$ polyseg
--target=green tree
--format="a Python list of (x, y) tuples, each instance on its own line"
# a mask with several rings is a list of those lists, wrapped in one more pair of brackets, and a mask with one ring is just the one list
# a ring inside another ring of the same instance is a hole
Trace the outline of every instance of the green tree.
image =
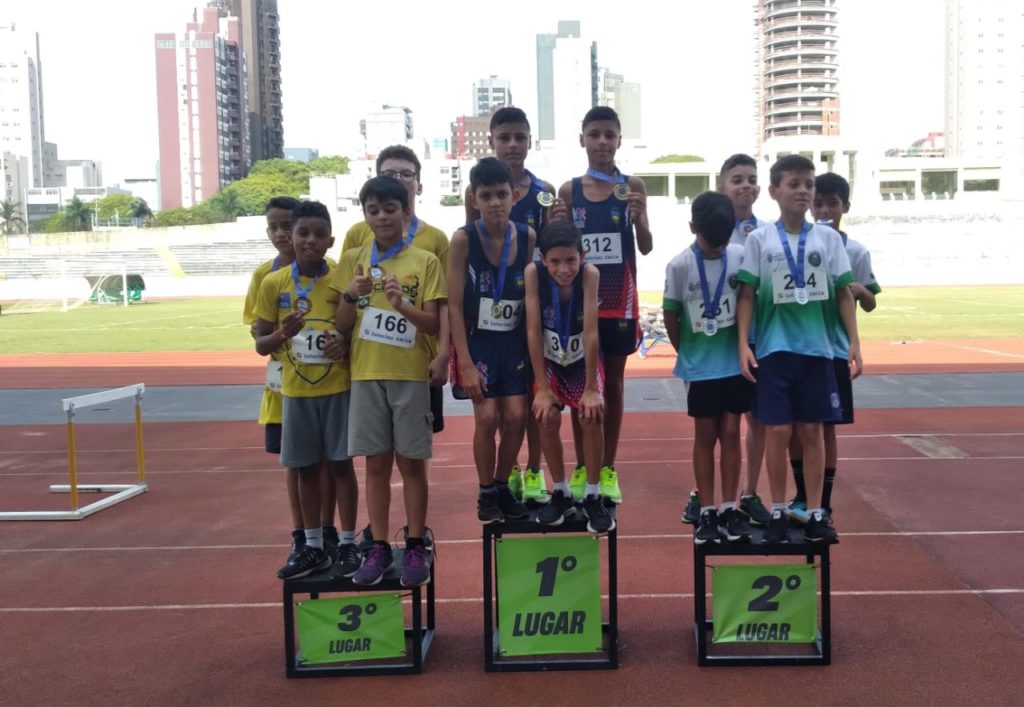
[(308, 163), (308, 170), (310, 174), (347, 174), (349, 171), (349, 158), (341, 156), (327, 156), (316, 158)]
[(66, 230), (64, 223), (64, 214), (61, 212), (57, 212), (48, 217), (36, 226), (34, 228), (40, 232), (47, 233), (60, 233)]
[(132, 197), (129, 206), (131, 216), (141, 221), (145, 221), (151, 218), (153, 215), (152, 211), (146, 201), (140, 197)]
[(25, 222), (21, 216), (21, 211), (22, 203), (10, 200), (0, 201), (0, 231), (4, 235), (23, 232), (25, 226)]
[(63, 213), (63, 225), (66, 231), (90, 231), (92, 224), (92, 210), (76, 196), (71, 199), (65, 207)]
[(116, 217), (127, 221), (131, 215), (131, 204), (133, 197), (129, 194), (111, 194), (97, 200), (90, 205), (98, 218), (104, 221), (112, 220)]
[(704, 158), (696, 155), (672, 154), (668, 154), (659, 157), (652, 161), (652, 164), (671, 163), (682, 163), (705, 162)]
[(239, 193), (239, 182), (228, 186), (206, 201), (211, 210), (222, 215), (226, 221), (230, 221), (245, 213), (244, 205), (242, 205)]

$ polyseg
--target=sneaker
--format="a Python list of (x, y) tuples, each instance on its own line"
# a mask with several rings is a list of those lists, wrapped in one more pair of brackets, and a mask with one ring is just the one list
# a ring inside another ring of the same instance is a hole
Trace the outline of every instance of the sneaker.
[(545, 479), (542, 469), (536, 469), (528, 467), (524, 474), (521, 501), (528, 502), (546, 503), (549, 497)]
[(719, 543), (719, 519), (717, 511), (712, 509), (701, 513), (694, 535), (694, 544), (701, 545), (708, 542), (715, 543)]
[(484, 525), (504, 522), (505, 518), (499, 503), (499, 495), (497, 492), (485, 493), (478, 493), (478, 519), (480, 523)]
[(362, 558), (357, 546), (355, 543), (347, 543), (338, 545), (333, 556), (333, 563), (330, 570), (329, 577), (333, 580), (352, 577), (359, 568), (361, 563)]
[(556, 489), (552, 493), (550, 498), (547, 503), (543, 506), (538, 514), (537, 519), (538, 523), (546, 525), (557, 526), (562, 524), (566, 517), (573, 513), (575, 507), (572, 498), (566, 496), (562, 490)]
[(365, 555), (373, 545), (374, 541), (371, 525), (369, 523), (363, 530), (361, 534), (361, 538), (357, 546), (361, 555)]
[(278, 577), (285, 580), (301, 578), (316, 572), (329, 568), (332, 563), (331, 557), (322, 549), (304, 545), (294, 558), (278, 571)]
[(583, 512), (588, 519), (587, 530), (592, 533), (604, 533), (609, 532), (615, 529), (615, 521), (605, 504), (604, 497), (592, 494), (585, 497), (583, 504)]
[(762, 527), (768, 525), (772, 515), (764, 505), (757, 494), (753, 494), (748, 496), (741, 496), (739, 507), (740, 511), (747, 515), (751, 525)]
[(323, 548), (326, 553), (333, 558), (335, 556), (335, 552), (340, 543), (340, 541), (337, 529), (332, 525), (322, 525)]
[(719, 517), (719, 532), (723, 536), (730, 542), (739, 542), (749, 540), (751, 532), (749, 524), (745, 516), (735, 508), (731, 508), (722, 512)]
[(798, 498), (793, 498), (787, 506), (786, 513), (790, 520), (802, 524), (806, 524), (810, 518), (807, 509), (806, 500), (802, 500)]
[(613, 503), (618, 504), (622, 504), (622, 496), (617, 479), (617, 473), (614, 467), (605, 466), (600, 470), (599, 485), (600, 495)]
[(410, 587), (419, 586), (429, 583), (431, 567), (433, 562), (433, 553), (423, 544), (417, 544), (413, 547), (405, 550), (403, 569), (400, 582), (403, 587)]
[(831, 544), (835, 544), (839, 542), (838, 535), (832, 526), (831, 517), (815, 513), (810, 514), (803, 530), (804, 538), (808, 541), (813, 543), (820, 542), (826, 542)]
[(499, 487), (497, 495), (497, 504), (505, 521), (517, 521), (529, 519), (529, 510), (515, 498), (510, 487)]
[(574, 499), (581, 500), (585, 495), (587, 480), (587, 471), (585, 466), (579, 465), (575, 467), (569, 482), (570, 491)]
[(771, 513), (770, 519), (764, 534), (763, 543), (788, 543), (789, 523), (783, 511), (779, 510)]
[(698, 491), (691, 491), (681, 519), (682, 523), (695, 524), (700, 521), (700, 515), (701, 503)]
[(353, 583), (366, 586), (378, 584), (393, 564), (393, 555), (391, 547), (387, 542), (375, 541), (364, 557), (360, 566), (352, 577)]
[(290, 562), (306, 544), (305, 535), (305, 531), (302, 529), (296, 529), (292, 531), (292, 540), (290, 552), (288, 559)]
[(516, 500), (522, 500), (523, 496), (523, 474), (519, 464), (514, 464), (508, 480), (508, 486)]
[[(428, 551), (432, 553), (434, 549), (434, 538), (432, 530), (430, 527), (425, 527), (424, 535), (422, 539)], [(403, 531), (403, 542), (407, 545), (409, 537), (408, 530), (408, 526), (403, 526), (402, 533)]]

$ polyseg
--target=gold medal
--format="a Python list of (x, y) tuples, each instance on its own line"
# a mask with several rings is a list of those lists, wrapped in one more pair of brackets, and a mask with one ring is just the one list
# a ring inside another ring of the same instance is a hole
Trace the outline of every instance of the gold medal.
[(491, 311), (492, 317), (496, 318), (500, 318), (502, 314), (502, 305), (498, 302), (494, 302), (491, 307)]
[(553, 204), (555, 200), (555, 196), (549, 192), (544, 191), (537, 193), (537, 202), (543, 207), (549, 207)]
[(303, 296), (297, 298), (295, 302), (295, 309), (301, 313), (304, 314), (308, 313), (311, 309), (311, 303), (309, 299)]
[(615, 185), (613, 189), (613, 193), (616, 198), (620, 200), (626, 200), (627, 196), (630, 191), (629, 184), (622, 182)]

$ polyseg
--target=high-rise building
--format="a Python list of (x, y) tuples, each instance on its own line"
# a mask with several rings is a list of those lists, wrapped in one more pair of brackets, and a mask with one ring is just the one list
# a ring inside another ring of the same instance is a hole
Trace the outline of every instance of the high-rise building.
[(248, 88), (247, 109), (248, 136), (251, 161), (284, 157), (284, 139), (282, 105), (280, 39), (277, 0), (211, 0), (210, 5), (218, 8), (224, 17), (231, 16), (239, 18), (240, 28), (240, 43), (247, 60), (246, 72)]
[(757, 0), (755, 24), (758, 36), (757, 86), (758, 104), (758, 149), (770, 137), (814, 135), (834, 136), (839, 134), (838, 45), (838, 27), (837, 0)]
[(588, 110), (598, 104), (597, 42), (587, 42), (581, 37), (580, 21), (559, 21), (557, 34), (540, 34), (536, 36), (537, 48), (537, 84), (538, 96), (537, 137), (541, 140), (570, 140), (579, 134), (580, 121)]
[(380, 110), (371, 111), (360, 122), (360, 132), (364, 139), (364, 149), (366, 159), (375, 159), (377, 154), (384, 148), (391, 145), (400, 144), (405, 145), (411, 141), (414, 137), (412, 110), (406, 107), (398, 106), (383, 105)]
[(218, 8), (203, 8), (201, 20), (196, 17), (181, 34), (161, 33), (155, 36), (161, 203), (162, 208), (190, 207), (215, 194), (223, 187), (245, 176), (248, 172), (250, 157), (246, 126), (247, 84), (246, 59), (240, 45), (240, 23), (236, 17), (220, 18)]
[(509, 80), (492, 75), (481, 80), (473, 85), (472, 114), (478, 116), (490, 116), (494, 110), (502, 106), (509, 106), (513, 104)]
[(471, 160), (487, 156), (491, 154), (488, 137), (491, 115), (484, 116), (460, 116), (451, 123), (451, 151), (456, 159)]
[(945, 146), (947, 156), (1024, 164), (1024, 50), (1020, 41), (1024, 33), (1024, 4), (1017, 0), (946, 0), (946, 23)]
[(625, 81), (623, 75), (615, 73), (604, 67), (599, 67), (598, 74), (598, 96), (597, 105), (608, 106), (614, 108), (619, 117), (622, 128), (621, 133), (623, 138), (639, 140), (641, 136), (641, 89), (639, 83)]
[(22, 222), (22, 229), (28, 222), (25, 193), (26, 189), (30, 186), (28, 180), (28, 161), (26, 157), (13, 154), (0, 148), (0, 201), (9, 202), (20, 204), (19, 211), (19, 216)]
[(27, 186), (36, 187), (48, 186), (45, 174), (49, 166), (46, 161), (42, 76), (38, 33), (19, 30), (13, 23), (0, 27), (0, 151), (27, 158)]

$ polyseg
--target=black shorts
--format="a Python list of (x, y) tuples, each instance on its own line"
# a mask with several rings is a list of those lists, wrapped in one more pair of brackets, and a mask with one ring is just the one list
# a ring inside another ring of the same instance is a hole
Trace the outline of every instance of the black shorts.
[(757, 382), (755, 417), (764, 425), (782, 425), (797, 422), (834, 422), (840, 418), (839, 396), (836, 390), (835, 371), (831, 359), (780, 351), (759, 359), (755, 374)]
[(430, 402), (430, 408), (433, 419), (432, 426), (433, 433), (438, 433), (444, 430), (444, 421), (443, 410), (444, 396), (443, 387), (435, 387), (431, 386), (429, 390)]
[(599, 322), (599, 333), (600, 351), (607, 356), (628, 356), (634, 353), (639, 347), (642, 340), (642, 331), (639, 325), (639, 321), (635, 319), (610, 319), (601, 318)]
[(687, 383), (687, 409), (689, 417), (700, 418), (719, 418), (723, 413), (742, 414), (752, 409), (754, 384), (740, 375), (725, 378), (695, 381)]
[(848, 360), (834, 357), (833, 361), (835, 373), (836, 383), (841, 409), (841, 417), (833, 422), (828, 424), (852, 424), (854, 420), (853, 393)]
[(269, 423), (265, 425), (265, 452), (273, 454), (281, 454), (282, 423)]

